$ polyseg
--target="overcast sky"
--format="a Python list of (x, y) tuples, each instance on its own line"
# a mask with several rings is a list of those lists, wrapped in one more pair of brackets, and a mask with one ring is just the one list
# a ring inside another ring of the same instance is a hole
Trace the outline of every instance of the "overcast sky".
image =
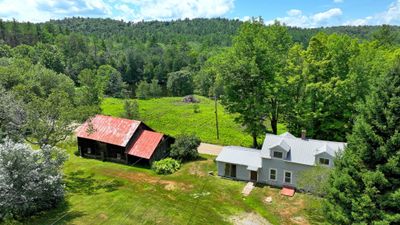
[(252, 17), (262, 16), (267, 23), (277, 19), (291, 26), (312, 27), (342, 25), (372, 25), (385, 24), (400, 25), (400, 0), (0, 0), (0, 18), (7, 20), (14, 18), (20, 21), (42, 22), (51, 19), (60, 19), (66, 17), (79, 16), (88, 17), (122, 19), (126, 21), (155, 20), (170, 20), (182, 18), (210, 18), (215, 17), (236, 18), (242, 20), (246, 20)]

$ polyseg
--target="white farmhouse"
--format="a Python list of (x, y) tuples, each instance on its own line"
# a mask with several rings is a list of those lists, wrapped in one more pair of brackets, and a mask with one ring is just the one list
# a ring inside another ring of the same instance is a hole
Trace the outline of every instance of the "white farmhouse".
[(300, 172), (318, 164), (330, 167), (333, 167), (333, 160), (336, 153), (344, 149), (346, 143), (311, 139), (307, 139), (302, 132), (302, 138), (298, 138), (287, 132), (280, 135), (267, 134), (261, 150), (234, 146), (225, 146), (216, 159), (218, 170), (218, 175), (221, 176), (239, 180), (243, 180), (269, 184), (275, 186), (283, 186), (296, 187), (296, 181), (297, 177)]

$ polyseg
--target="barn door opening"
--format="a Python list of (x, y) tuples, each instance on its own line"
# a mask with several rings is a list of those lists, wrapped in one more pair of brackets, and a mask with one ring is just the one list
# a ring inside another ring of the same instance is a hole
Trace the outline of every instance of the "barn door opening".
[(257, 171), (250, 171), (250, 180), (253, 181), (257, 181)]
[(237, 178), (236, 177), (236, 166), (237, 165), (233, 164), (231, 166), (231, 177)]
[(225, 166), (225, 176), (227, 177), (231, 177), (236, 178), (236, 166), (237, 165), (233, 164), (226, 163)]

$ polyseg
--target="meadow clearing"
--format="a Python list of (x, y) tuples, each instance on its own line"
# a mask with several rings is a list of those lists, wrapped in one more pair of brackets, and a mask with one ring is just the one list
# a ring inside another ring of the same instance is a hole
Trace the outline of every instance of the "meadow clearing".
[[(234, 115), (228, 114), (220, 104), (218, 104), (218, 117), (220, 138), (217, 139), (216, 134), (214, 101), (205, 97), (199, 96), (195, 97), (201, 101), (197, 103), (199, 112), (194, 113), (194, 103), (186, 103), (182, 102), (182, 97), (168, 97), (145, 100), (138, 100), (140, 115), (140, 119), (152, 128), (160, 132), (174, 136), (183, 133), (195, 134), (204, 142), (225, 145), (237, 145), (249, 147), (252, 143), (251, 136), (243, 131), (245, 129), (234, 121)], [(122, 99), (112, 98), (105, 98), (101, 105), (103, 114), (120, 117), (124, 111), (124, 103)], [(282, 133), (286, 130), (284, 124), (278, 124), (278, 133)], [(260, 136), (259, 143), (264, 139)]]

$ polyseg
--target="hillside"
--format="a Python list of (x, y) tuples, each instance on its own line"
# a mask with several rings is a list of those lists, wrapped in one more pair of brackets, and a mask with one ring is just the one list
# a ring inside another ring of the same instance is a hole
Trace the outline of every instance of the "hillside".
[[(219, 141), (216, 137), (214, 106), (214, 101), (203, 97), (197, 96), (200, 100), (198, 113), (194, 113), (193, 104), (183, 103), (181, 97), (170, 97), (147, 100), (138, 100), (141, 118), (147, 125), (158, 131), (175, 136), (184, 133), (193, 133), (200, 137), (203, 142), (226, 145), (232, 145), (251, 146), (251, 139), (250, 135), (246, 134), (241, 126), (234, 122), (234, 116), (226, 113), (221, 105), (218, 105), (220, 138)], [(103, 114), (115, 116), (120, 116), (123, 112), (123, 100), (112, 98), (106, 98), (102, 104)], [(280, 133), (284, 131), (284, 126), (280, 124)]]
[[(15, 45), (15, 39), (20, 39), (19, 43), (28, 44), (33, 44), (39, 41), (44, 41), (34, 37), (41, 32), (46, 32), (52, 35), (76, 33), (80, 33), (104, 39), (110, 39), (117, 38), (118, 42), (122, 42), (128, 38), (132, 41), (140, 43), (144, 43), (152, 39), (160, 43), (185, 42), (196, 42), (204, 44), (207, 46), (230, 46), (232, 37), (236, 34), (238, 29), (243, 22), (239, 20), (234, 20), (222, 18), (204, 19), (201, 18), (170, 21), (144, 21), (136, 23), (110, 19), (90, 18), (73, 17), (60, 20), (51, 20), (47, 22), (37, 24), (29, 23), (19, 23), (16, 21), (0, 21), (0, 39), (11, 45)], [(369, 40), (373, 39), (373, 34), (382, 26), (338, 26), (336, 27), (307, 28), (289, 27), (289, 31), (294, 41), (307, 45), (310, 38), (319, 32), (324, 32), (328, 34), (336, 33), (345, 34), (355, 38)], [(400, 26), (389, 26), (396, 32), (400, 32)], [(399, 38), (396, 43), (400, 43)]]
[[(155, 38), (159, 41), (165, 43), (172, 40), (189, 41), (193, 41), (222, 46), (230, 45), (232, 36), (235, 35), (239, 27), (244, 22), (237, 20), (233, 20), (221, 18), (209, 19), (190, 19), (171, 21), (153, 21), (133, 23), (108, 19), (78, 18), (67, 18), (62, 20), (53, 20), (46, 23), (53, 24), (69, 30), (73, 32), (80, 32), (86, 34), (93, 34), (99, 37), (116, 36), (128, 36), (137, 40), (144, 41), (151, 37)], [(319, 32), (323, 32), (329, 34), (336, 33), (345, 34), (355, 38), (369, 40), (373, 39), (373, 34), (378, 30), (380, 26), (338, 26), (334, 27), (306, 28), (289, 27), (289, 31), (294, 41), (307, 45), (310, 38)], [(396, 32), (400, 32), (400, 26), (391, 26)]]

